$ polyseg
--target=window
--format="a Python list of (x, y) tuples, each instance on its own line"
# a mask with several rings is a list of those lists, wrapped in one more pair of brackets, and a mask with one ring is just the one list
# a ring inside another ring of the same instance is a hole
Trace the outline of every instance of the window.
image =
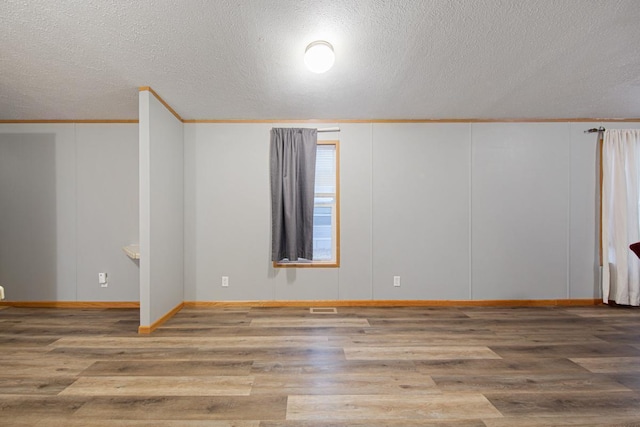
[(339, 241), (340, 237), (339, 226), (339, 141), (318, 141), (316, 159), (313, 236), (313, 246), (314, 260), (306, 262), (289, 262), (285, 260), (280, 262), (274, 263), (274, 267), (339, 267)]

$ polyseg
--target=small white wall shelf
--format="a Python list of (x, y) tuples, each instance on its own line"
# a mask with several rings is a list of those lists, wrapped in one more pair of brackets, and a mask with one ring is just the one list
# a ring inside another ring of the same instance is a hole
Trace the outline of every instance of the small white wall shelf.
[(136, 260), (140, 259), (140, 249), (139, 244), (134, 244), (126, 246), (122, 248), (126, 255), (131, 258), (131, 259)]

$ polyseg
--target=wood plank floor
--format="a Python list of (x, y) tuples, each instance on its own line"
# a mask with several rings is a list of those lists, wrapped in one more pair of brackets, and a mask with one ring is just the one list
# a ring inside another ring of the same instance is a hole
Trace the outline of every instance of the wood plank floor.
[(196, 427), (453, 426), (469, 427), (544, 426), (640, 426), (640, 310), (598, 306), (594, 307), (543, 307), (511, 308), (488, 307), (434, 308), (406, 307), (337, 308), (337, 314), (311, 314), (308, 308), (212, 308), (184, 309), (150, 336), (137, 335), (139, 311), (128, 309), (103, 310), (6, 308), (0, 311), (0, 426), (125, 426)]

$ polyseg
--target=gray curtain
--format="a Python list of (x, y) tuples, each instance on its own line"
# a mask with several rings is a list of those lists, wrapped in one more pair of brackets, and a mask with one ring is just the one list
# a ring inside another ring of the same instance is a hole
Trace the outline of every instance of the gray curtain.
[(296, 261), (301, 258), (309, 260), (313, 260), (313, 220), (317, 133), (317, 129), (299, 128), (272, 128), (271, 133), (270, 163), (272, 211), (272, 261), (280, 261), (286, 258), (290, 261)]

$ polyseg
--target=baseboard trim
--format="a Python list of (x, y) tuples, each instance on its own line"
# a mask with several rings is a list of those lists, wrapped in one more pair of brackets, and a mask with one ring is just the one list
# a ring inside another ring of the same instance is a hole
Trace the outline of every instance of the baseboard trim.
[(83, 301), (0, 301), (0, 306), (18, 307), (25, 308), (70, 308), (93, 309), (120, 308), (140, 308), (140, 302), (129, 302), (113, 301), (109, 302)]
[(177, 313), (186, 305), (183, 301), (160, 318), (148, 326), (140, 325), (138, 329), (138, 334), (150, 334), (156, 329), (172, 317)]
[(322, 306), (331, 307), (458, 307), (532, 307), (561, 306), (590, 306), (603, 304), (600, 299), (546, 299), (542, 300), (310, 300), (288, 301), (184, 301), (184, 307), (189, 308), (220, 307), (318, 307)]
[[(139, 325), (138, 334), (150, 334), (176, 314), (183, 308), (246, 307), (361, 307), (537, 307), (560, 306), (588, 306), (603, 305), (602, 299), (552, 299), (530, 300), (304, 300), (290, 301), (280, 300), (258, 301), (185, 301), (179, 304), (150, 325)], [(56, 301), (0, 301), (0, 307), (43, 308), (109, 309), (140, 308), (140, 302), (118, 302)]]

